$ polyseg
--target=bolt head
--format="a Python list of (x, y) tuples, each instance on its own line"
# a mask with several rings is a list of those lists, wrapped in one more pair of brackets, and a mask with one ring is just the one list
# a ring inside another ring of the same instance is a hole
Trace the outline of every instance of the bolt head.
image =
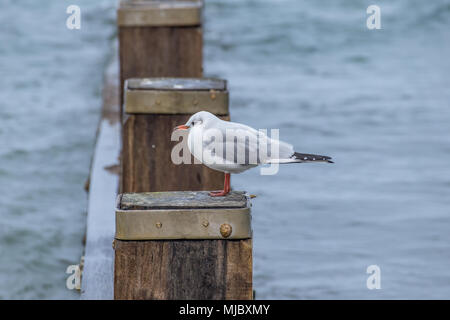
[(162, 223), (160, 222), (158, 222), (155, 224), (157, 228), (161, 228), (162, 227)]
[(209, 226), (209, 222), (206, 220), (205, 219), (202, 223), (202, 224), (205, 228)]
[(220, 227), (220, 231), (221, 235), (225, 238), (227, 238), (231, 235), (232, 231), (232, 229), (231, 225), (227, 224), (222, 224)]

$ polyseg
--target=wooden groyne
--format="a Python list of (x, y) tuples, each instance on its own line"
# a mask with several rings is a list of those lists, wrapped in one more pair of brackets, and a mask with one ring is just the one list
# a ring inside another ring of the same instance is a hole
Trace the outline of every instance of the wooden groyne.
[(98, 129), (95, 149), (91, 167), (89, 188), (86, 242), (81, 287), (81, 299), (113, 299), (114, 295), (113, 283), (114, 263), (114, 252), (112, 246), (115, 231), (115, 221), (114, 214), (115, 206), (114, 199), (117, 195), (119, 184), (120, 138), (119, 99), (118, 59), (115, 55), (105, 73), (104, 81), (102, 114)]
[(213, 190), (222, 188), (224, 175), (199, 164), (185, 164), (174, 164), (171, 158), (172, 149), (179, 141), (171, 141), (172, 130), (177, 125), (185, 123), (191, 114), (205, 109), (225, 119), (229, 119), (228, 93), (226, 80), (203, 78), (202, 61), (203, 32), (202, 27), (202, 1), (139, 1), (127, 0), (120, 3), (117, 16), (118, 30), (119, 74), (106, 74), (105, 91), (116, 97), (104, 96), (104, 110), (98, 134), (90, 181), (87, 236), (82, 284), (82, 299), (252, 299), (252, 242), (250, 200), (243, 192), (233, 192), (226, 197), (212, 198), (203, 190)]

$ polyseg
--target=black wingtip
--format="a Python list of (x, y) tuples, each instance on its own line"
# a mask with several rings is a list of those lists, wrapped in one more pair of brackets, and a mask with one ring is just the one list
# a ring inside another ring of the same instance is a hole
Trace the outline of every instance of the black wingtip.
[(306, 154), (294, 152), (295, 153), (291, 156), (294, 158), (298, 160), (301, 160), (301, 162), (312, 162), (316, 161), (320, 162), (335, 163), (331, 160), (332, 158), (328, 156), (327, 156), (311, 154)]

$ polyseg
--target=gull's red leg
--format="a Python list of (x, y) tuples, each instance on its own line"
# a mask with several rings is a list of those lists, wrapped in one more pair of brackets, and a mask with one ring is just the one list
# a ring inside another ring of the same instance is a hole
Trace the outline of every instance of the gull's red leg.
[(230, 191), (231, 190), (230, 185), (230, 175), (231, 174), (227, 173), (225, 175), (224, 185), (224, 189), (223, 190), (215, 191), (210, 192), (209, 195), (213, 197), (222, 196), (226, 196)]
[(225, 182), (224, 191), (225, 189), (226, 193), (229, 193), (231, 191), (230, 182), (230, 173), (226, 173), (225, 176)]

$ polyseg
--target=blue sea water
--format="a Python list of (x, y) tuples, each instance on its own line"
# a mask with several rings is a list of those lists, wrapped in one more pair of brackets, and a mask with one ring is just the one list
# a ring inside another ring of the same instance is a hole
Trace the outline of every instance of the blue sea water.
[[(24, 0), (20, 1), (0, 0), (0, 19), (2, 26), (0, 34), (0, 181), (1, 207), (0, 212), (0, 299), (11, 299), (78, 298), (80, 294), (66, 289), (66, 269), (68, 265), (78, 264), (83, 250), (82, 240), (85, 230), (87, 196), (83, 188), (89, 172), (89, 168), (101, 106), (101, 88), (104, 65), (111, 53), (111, 44), (115, 31), (115, 1), (65, 1), (58, 0), (40, 1)], [(82, 24), (80, 30), (69, 30), (66, 26), (66, 7), (75, 3), (81, 7)]]
[[(232, 119), (259, 128), (279, 128), (281, 138), (292, 143), (299, 152), (331, 155), (335, 161), (334, 165), (318, 164), (286, 165), (274, 176), (261, 176), (257, 169), (232, 177), (232, 187), (258, 195), (253, 201), (254, 254), (254, 282), (257, 298), (306, 299), (450, 298), (450, 61), (450, 1), (305, 1), (237, 0), (233, 1), (207, 1), (206, 16), (206, 73), (229, 79)], [(366, 8), (374, 3), (381, 8), (381, 30), (368, 30), (366, 26)], [(366, 285), (368, 265), (379, 265), (381, 272), (381, 290), (369, 290)]]
[[(259, 128), (278, 128), (282, 139), (294, 144), (296, 151), (331, 155), (336, 164), (284, 165), (276, 176), (263, 176), (255, 169), (232, 177), (232, 188), (258, 195), (253, 201), (254, 258), (254, 284), (257, 299), (371, 299), (450, 298), (450, 69), (450, 1), (387, 0), (371, 1), (334, 0), (207, 0), (204, 15), (205, 75), (226, 78), (229, 82), (232, 119)], [(100, 93), (104, 66), (110, 56), (115, 35), (115, 1), (18, 1), (0, 0), (2, 28), (0, 34), (0, 192), (2, 197), (0, 215), (0, 298), (78, 298), (78, 293), (65, 289), (66, 266), (78, 263), (83, 250), (82, 240), (85, 229), (86, 201), (83, 185), (87, 177), (101, 103)], [(82, 30), (67, 30), (65, 9), (71, 4), (78, 4), (82, 11)], [(381, 30), (368, 30), (366, 26), (366, 8), (373, 3), (381, 8)], [(381, 290), (369, 290), (366, 285), (368, 265), (379, 265), (381, 272)]]

